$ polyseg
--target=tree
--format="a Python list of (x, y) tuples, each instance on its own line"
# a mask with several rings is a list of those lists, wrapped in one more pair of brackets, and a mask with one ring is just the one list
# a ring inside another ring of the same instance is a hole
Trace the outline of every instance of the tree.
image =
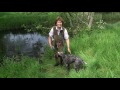
[(69, 23), (69, 27), (72, 29), (71, 32), (72, 33), (78, 33), (76, 32), (80, 31), (81, 27), (84, 27), (89, 29), (87, 30), (91, 30), (91, 28), (93, 24), (94, 16), (94, 12), (63, 12), (65, 13), (61, 13), (66, 17), (67, 20), (65, 21), (69, 21), (66, 23)]

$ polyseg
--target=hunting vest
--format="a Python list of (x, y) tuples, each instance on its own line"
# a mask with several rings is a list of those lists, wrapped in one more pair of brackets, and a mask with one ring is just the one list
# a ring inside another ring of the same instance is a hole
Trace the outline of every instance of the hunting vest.
[(62, 26), (63, 30), (60, 30), (59, 36), (58, 34), (58, 30), (56, 30), (56, 26), (54, 26), (53, 29), (53, 37), (54, 41), (53, 39), (53, 45), (55, 49), (55, 51), (63, 52), (64, 48), (64, 32), (65, 28), (63, 27)]

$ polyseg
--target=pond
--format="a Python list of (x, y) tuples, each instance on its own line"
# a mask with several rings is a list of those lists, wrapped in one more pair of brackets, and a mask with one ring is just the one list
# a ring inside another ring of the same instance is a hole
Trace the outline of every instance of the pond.
[(44, 54), (44, 45), (45, 47), (48, 43), (47, 40), (47, 36), (41, 34), (37, 32), (29, 33), (25, 33), (17, 32), (13, 33), (15, 32), (3, 32), (5, 33), (0, 33), (0, 54), (1, 56), (12, 57), (16, 55), (23, 55), (31, 57), (39, 57), (39, 55)]

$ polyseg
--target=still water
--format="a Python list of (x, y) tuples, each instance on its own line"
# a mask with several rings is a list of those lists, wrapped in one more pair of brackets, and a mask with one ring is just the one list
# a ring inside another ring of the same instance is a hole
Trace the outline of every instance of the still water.
[(31, 57), (39, 57), (40, 54), (44, 54), (44, 45), (45, 47), (48, 43), (47, 42), (47, 36), (41, 35), (41, 34), (36, 32), (32, 33), (18, 33), (8, 32), (10, 33), (6, 32), (8, 33), (0, 33), (0, 55), (3, 56), (11, 57), (18, 54), (21, 55), (23, 55)]

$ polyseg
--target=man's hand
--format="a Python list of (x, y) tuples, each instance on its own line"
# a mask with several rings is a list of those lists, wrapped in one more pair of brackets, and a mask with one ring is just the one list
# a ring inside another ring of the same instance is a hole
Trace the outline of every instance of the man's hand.
[(50, 46), (51, 50), (53, 46), (51, 44)]
[(71, 55), (71, 51), (70, 48), (68, 48), (68, 51)]
[(50, 47), (53, 51), (55, 49), (54, 46), (51, 45)]

